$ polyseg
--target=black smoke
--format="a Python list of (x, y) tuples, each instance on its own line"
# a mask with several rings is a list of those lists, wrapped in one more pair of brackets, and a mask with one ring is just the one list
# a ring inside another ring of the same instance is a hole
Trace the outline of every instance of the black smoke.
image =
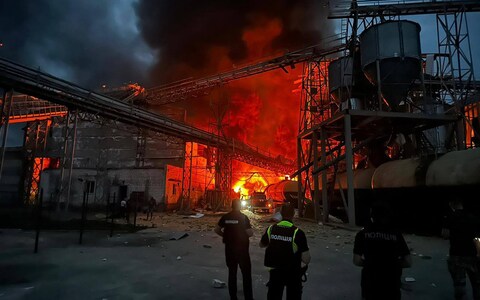
[(228, 57), (235, 62), (242, 62), (253, 57), (247, 57), (246, 45), (242, 39), (242, 35), (246, 29), (257, 25), (263, 19), (277, 19), (281, 21), (283, 28), (282, 34), (272, 41), (271, 47), (276, 50), (295, 50), (318, 43), (331, 29), (326, 19), (328, 12), (327, 1), (303, 0), (244, 0), (238, 1), (230, 0), (173, 0), (169, 1), (145, 0), (140, 0), (136, 8), (141, 34), (150, 47), (157, 50), (159, 55), (158, 62), (152, 73), (152, 80), (163, 83), (193, 76), (187, 72), (193, 71), (194, 75), (211, 73), (215, 71), (208, 64), (208, 54), (212, 47), (219, 46), (228, 48)]
[(11, 1), (0, 1), (0, 41), (3, 45), (0, 49), (0, 56), (30, 67), (44, 71), (89, 88), (96, 88), (103, 84), (117, 86), (130, 82), (148, 83), (148, 66), (152, 63), (152, 55), (136, 29), (135, 14), (131, 0), (124, 1), (48, 0), (22, 1), (9, 0)]

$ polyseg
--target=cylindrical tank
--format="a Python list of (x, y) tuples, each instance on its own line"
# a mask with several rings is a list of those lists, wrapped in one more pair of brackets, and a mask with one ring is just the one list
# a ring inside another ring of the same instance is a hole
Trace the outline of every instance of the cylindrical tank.
[(265, 194), (268, 200), (273, 200), (277, 204), (285, 202), (297, 201), (298, 197), (298, 181), (283, 180), (277, 183), (271, 184), (265, 188)]
[[(365, 169), (362, 169), (356, 170), (355, 169), (353, 178), (354, 180), (354, 188), (357, 189), (372, 189), (372, 183), (371, 185), (373, 175), (375, 171), (375, 168), (369, 168)], [(347, 183), (347, 178), (346, 173), (342, 173), (338, 175), (335, 185), (335, 189), (346, 189), (348, 188)]]
[(420, 159), (413, 159), (398, 160), (385, 163), (377, 167), (373, 175), (372, 180), (372, 189), (383, 188), (399, 188), (412, 187), (419, 186), (416, 177), (416, 173), (420, 166)]
[[(330, 62), (328, 69), (329, 91), (333, 98), (338, 102), (345, 102), (350, 98), (354, 98), (359, 101), (365, 95), (369, 94), (372, 87), (361, 70), (360, 65), (360, 56), (357, 51), (354, 58), (349, 56), (339, 58)], [(362, 107), (357, 105), (357, 109)]]
[(348, 90), (349, 90), (353, 83), (352, 75), (353, 71), (353, 61), (352, 57), (341, 57), (341, 58), (334, 60), (329, 64), (328, 69), (329, 91), (333, 98), (338, 102), (342, 102), (349, 98)]
[(447, 153), (431, 163), (427, 171), (426, 178), (426, 186), (451, 186), (474, 185), (480, 184), (480, 148), (471, 149), (460, 151), (455, 151)]
[[(419, 78), (421, 69), (420, 25), (411, 21), (402, 20), (398, 21), (390, 21), (371, 26), (360, 35), (360, 48), (362, 69), (369, 80), (376, 85), (380, 84), (381, 92), (383, 97), (392, 109), (396, 109), (399, 103), (405, 99), (408, 93), (410, 85), (414, 79)], [(377, 60), (380, 73), (377, 77)]]

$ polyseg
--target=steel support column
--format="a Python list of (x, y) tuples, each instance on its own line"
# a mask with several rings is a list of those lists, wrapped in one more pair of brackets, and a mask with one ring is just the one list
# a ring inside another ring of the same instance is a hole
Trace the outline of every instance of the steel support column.
[(25, 143), (24, 147), (25, 153), (24, 191), (23, 196), (24, 204), (31, 205), (37, 200), (40, 187), (41, 175), (43, 171), (45, 154), (49, 130), (51, 125), (51, 120), (47, 119), (28, 123), (26, 128), (25, 137)]
[(219, 191), (221, 198), (219, 202), (219, 206), (227, 207), (229, 206), (229, 198), (231, 187), (232, 167), (231, 160), (228, 153), (225, 149), (221, 150), (217, 148), (217, 153), (216, 157), (217, 161), (215, 165), (215, 189)]
[(147, 137), (147, 133), (148, 134), (146, 129), (139, 127), (136, 141), (137, 141), (136, 155), (135, 166), (138, 168), (144, 167), (145, 163)]
[[(312, 194), (313, 205), (315, 220), (318, 221), (320, 220), (320, 209), (319, 202), (320, 198), (319, 183), (319, 175), (318, 173), (316, 174), (312, 174), (313, 184), (313, 196)], [(318, 168), (319, 161), (318, 156), (318, 141), (317, 132), (315, 131), (312, 136), (313, 163), (314, 169)]]
[[(304, 216), (303, 209), (303, 198), (304, 196), (302, 190), (303, 192), (302, 181), (302, 172), (297, 173), (297, 187), (298, 189), (297, 194), (298, 208), (299, 216), (302, 217)], [(297, 158), (298, 170), (301, 170), (303, 166), (302, 161), (302, 151), (303, 153), (301, 138), (297, 136)]]
[(61, 158), (60, 165), (60, 181), (58, 190), (56, 190), (56, 196), (55, 194), (57, 205), (57, 211), (60, 211), (61, 196), (63, 192), (64, 186), (65, 166), (66, 166), (68, 151), (68, 145), (69, 145), (68, 141), (70, 122), (71, 111), (68, 111), (65, 119), (64, 136), (63, 154)]
[(0, 112), (0, 136), (2, 136), (2, 142), (0, 150), (0, 181), (2, 177), (2, 175), (4, 162), (4, 158), (7, 145), (6, 144), (8, 135), (9, 121), (13, 99), (13, 89), (8, 90), (10, 91), (5, 91), (1, 100), (0, 107), (1, 111)]
[(344, 116), (345, 146), (346, 167), (347, 179), (347, 189), (348, 209), (348, 213), (349, 225), (353, 227), (356, 225), (355, 214), (354, 184), (353, 173), (353, 161), (352, 138), (351, 117), (347, 112)]
[(380, 68), (380, 61), (378, 58), (376, 61), (377, 88), (377, 95), (378, 107), (379, 111), (382, 111), (383, 107), (383, 98), (381, 89), (382, 85), (382, 80)]
[[(322, 205), (323, 209), (322, 214), (322, 222), (324, 223), (328, 223), (329, 215), (328, 195), (328, 191), (327, 186), (328, 186), (327, 177), (327, 169), (322, 170)], [(325, 129), (321, 127), (321, 162), (324, 167), (326, 164), (326, 149), (327, 139), (325, 131)]]
[(190, 209), (190, 201), (191, 201), (190, 197), (192, 174), (193, 149), (193, 142), (186, 142), (185, 145), (184, 160), (184, 164), (182, 174), (183, 174), (182, 187), (182, 194), (180, 200), (179, 210), (186, 210)]
[(67, 185), (67, 190), (66, 199), (65, 210), (68, 211), (69, 207), (70, 197), (72, 178), (73, 169), (75, 154), (75, 152), (77, 137), (78, 113), (78, 110), (75, 110), (73, 114), (73, 125), (72, 134), (71, 151), (69, 159), (69, 171)]

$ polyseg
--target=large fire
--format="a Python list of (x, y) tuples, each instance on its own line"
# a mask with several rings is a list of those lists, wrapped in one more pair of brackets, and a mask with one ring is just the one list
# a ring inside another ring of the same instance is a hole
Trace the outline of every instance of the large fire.
[[(274, 57), (315, 44), (321, 39), (320, 30), (326, 31), (326, 25), (319, 29), (313, 16), (318, 13), (314, 1), (285, 3), (274, 1), (268, 1), (259, 5), (257, 1), (248, 3), (230, 2), (217, 3), (189, 1), (191, 10), (185, 12), (182, 6), (170, 5), (168, 14), (151, 3), (145, 1), (140, 3), (139, 12), (142, 17), (141, 27), (151, 46), (161, 51), (159, 63), (152, 74), (167, 83), (188, 78), (199, 78), (266, 61)], [(186, 110), (187, 122), (197, 127), (229, 138), (233, 138), (269, 154), (273, 157), (281, 156), (293, 160), (297, 157), (296, 149), (300, 109), (300, 94), (291, 92), (299, 88), (295, 82), (302, 77), (302, 66), (282, 66), (277, 70), (245, 77), (213, 91), (201, 98), (195, 98), (180, 104)], [(277, 174), (235, 161), (232, 166), (232, 190), (239, 196), (265, 190), (268, 185), (285, 179), (285, 174)], [(215, 186), (214, 167), (199, 145), (192, 161), (193, 171), (191, 182), (192, 186), (209, 189)]]
[(31, 183), (30, 189), (28, 192), (28, 200), (29, 204), (33, 204), (36, 200), (39, 192), (39, 186), (41, 174), (43, 170), (48, 169), (58, 169), (60, 165), (60, 161), (58, 158), (40, 157), (35, 157), (31, 163), (33, 164), (32, 169), (32, 176), (30, 181)]
[[(298, 132), (298, 122), (300, 103), (300, 96), (291, 92), (297, 87), (293, 84), (301, 75), (302, 67), (294, 68), (287, 67), (288, 74), (282, 69), (245, 78), (231, 83), (220, 91), (216, 91), (205, 97), (209, 104), (195, 100), (188, 102), (188, 120), (198, 127), (211, 130), (212, 124), (218, 121), (213, 119), (222, 116), (223, 130), (227, 136), (235, 138), (245, 143), (253, 145), (268, 151), (275, 156), (280, 155), (293, 159), (296, 157), (296, 136)], [(271, 41), (282, 32), (282, 25), (278, 19), (257, 21), (254, 26), (246, 29), (243, 35), (248, 54), (247, 62), (263, 61), (267, 59), (266, 55), (278, 55), (288, 50), (286, 49), (277, 50), (272, 48)], [(212, 47), (208, 61), (210, 73), (214, 74), (224, 70), (230, 70), (237, 66), (228, 58), (228, 51), (219, 47)], [(217, 112), (220, 108), (224, 112)]]
[[(220, 92), (215, 92), (209, 95), (210, 111), (206, 112), (202, 109), (190, 113), (194, 125), (204, 128), (209, 128), (209, 124), (217, 122), (213, 117), (205, 118), (205, 114), (211, 115), (214, 111), (216, 116), (224, 115), (222, 122), (223, 130), (226, 135), (269, 152), (274, 156), (281, 155), (292, 159), (296, 158), (296, 136), (298, 132), (298, 122), (300, 102), (300, 96), (291, 92), (297, 87), (293, 83), (300, 78), (302, 67), (294, 68), (288, 67), (288, 73), (282, 70), (275, 71), (245, 78), (230, 84)], [(232, 187), (235, 199), (248, 196), (255, 192), (263, 192), (267, 186), (285, 179), (285, 174), (275, 174), (270, 171), (239, 162), (234, 162), (232, 168)], [(282, 32), (282, 24), (278, 19), (260, 21), (244, 32), (243, 37), (248, 49), (249, 61), (261, 61), (266, 59), (264, 55), (275, 53), (270, 42)], [(236, 66), (226, 57), (227, 52), (215, 47), (213, 47), (210, 56), (211, 66), (215, 66), (215, 72), (226, 69), (230, 69)], [(223, 114), (215, 109), (224, 109)]]
[[(188, 174), (187, 183), (189, 180), (191, 198), (196, 199), (203, 195), (205, 189), (215, 189), (215, 170), (214, 161), (210, 160), (213, 149), (197, 143), (186, 143), (186, 158), (185, 163)], [(263, 192), (267, 186), (285, 179), (285, 174), (280, 175), (268, 170), (237, 161), (232, 161), (232, 187), (231, 196), (235, 198), (239, 198), (250, 195), (254, 192)]]
[(283, 178), (270, 171), (239, 162), (234, 162), (234, 170), (232, 175), (233, 179), (232, 184), (232, 188), (238, 198), (246, 197), (256, 192), (263, 192), (268, 185), (279, 181)]

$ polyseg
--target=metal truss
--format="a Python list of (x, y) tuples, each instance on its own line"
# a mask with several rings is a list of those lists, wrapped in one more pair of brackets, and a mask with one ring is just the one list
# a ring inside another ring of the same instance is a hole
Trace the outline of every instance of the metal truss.
[(147, 130), (143, 128), (138, 128), (138, 132), (136, 138), (136, 152), (135, 167), (139, 168), (144, 167), (145, 163), (146, 150), (147, 140)]
[(443, 103), (450, 103), (454, 105), (459, 115), (464, 116), (464, 120), (458, 122), (456, 134), (457, 136), (457, 146), (461, 149), (472, 146), (471, 139), (469, 132), (465, 130), (470, 127), (469, 121), (465, 115), (465, 106), (469, 104), (472, 94), (477, 93), (478, 87), (474, 77), (474, 71), (470, 41), (467, 18), (467, 12), (469, 9), (466, 5), (462, 5), (455, 11), (447, 11), (437, 14), (436, 18), (437, 22), (437, 28), (438, 48), (441, 60), (442, 82), (443, 89), (439, 92)]
[(191, 206), (191, 197), (190, 197), (192, 181), (193, 156), (193, 142), (189, 142), (185, 144), (184, 159), (183, 171), (182, 190), (182, 194), (180, 199), (180, 203), (179, 210), (181, 211), (190, 210)]
[(47, 144), (48, 134), (51, 124), (51, 120), (46, 120), (40, 120), (27, 123), (25, 134), (25, 142), (24, 146), (25, 156), (24, 162), (25, 166), (24, 177), (24, 183), (23, 200), (26, 205), (34, 205), (39, 194), (41, 176), (44, 166), (46, 146)]
[(68, 210), (69, 206), (72, 177), (75, 154), (75, 150), (77, 137), (77, 128), (79, 117), (79, 112), (75, 110), (76, 111), (69, 111), (65, 119), (65, 124), (63, 127), (63, 138), (64, 142), (62, 151), (63, 153), (60, 163), (60, 180), (56, 194), (57, 210), (59, 210), (62, 202), (65, 206), (65, 210)]
[(129, 84), (119, 87), (111, 88), (104, 86), (98, 91), (103, 94), (114, 98), (119, 99), (125, 102), (133, 103), (139, 100), (143, 100), (146, 96), (146, 91), (143, 87), (136, 83)]
[(53, 117), (61, 117), (66, 115), (68, 110), (67, 107), (26, 95), (15, 95), (13, 98), (12, 108), (12, 112), (10, 116), (10, 123), (20, 123), (33, 121), (40, 120), (49, 119)]
[(281, 69), (288, 73), (287, 67), (291, 67), (297, 64), (330, 54), (336, 53), (345, 49), (345, 45), (341, 43), (341, 35), (334, 35), (324, 39), (318, 45), (292, 52), (260, 62), (240, 67), (236, 69), (211, 76), (198, 79), (181, 81), (166, 85), (147, 89), (148, 94), (147, 99), (149, 103), (160, 105), (182, 101), (208, 94), (208, 90), (228, 83), (239, 79), (274, 70)]
[(300, 114), (300, 125), (299, 123), (300, 132), (304, 132), (311, 129), (316, 125), (331, 117), (332, 109), (332, 105), (335, 105), (330, 96), (328, 86), (328, 68), (329, 60), (323, 56), (321, 59), (304, 63), (302, 83), (301, 103)]
[(376, 17), (381, 15), (386, 17), (391, 16), (429, 14), (457, 12), (462, 6), (468, 11), (480, 11), (480, 3), (476, 0), (461, 1), (441, 0), (353, 0), (337, 0), (330, 6), (329, 17), (333, 19), (344, 18), (349, 18), (355, 15), (361, 18)]
[(217, 148), (215, 168), (215, 190), (220, 191), (221, 198), (217, 205), (216, 210), (221, 207), (227, 207), (229, 206), (231, 186), (232, 174), (232, 159), (227, 151), (221, 150)]
[(14, 63), (0, 58), (0, 86), (13, 88), (17, 91), (27, 94), (75, 109), (91, 116), (112, 120), (136, 127), (142, 127), (151, 131), (184, 140), (225, 149), (236, 153), (238, 159), (242, 159), (243, 162), (250, 163), (249, 158), (256, 157), (255, 161), (261, 163), (264, 168), (275, 170), (279, 165), (278, 160), (255, 149), (241, 142), (230, 139), (220, 139), (211, 133), (169, 118), (128, 104), (101, 94), (87, 90), (68, 82), (38, 71)]

